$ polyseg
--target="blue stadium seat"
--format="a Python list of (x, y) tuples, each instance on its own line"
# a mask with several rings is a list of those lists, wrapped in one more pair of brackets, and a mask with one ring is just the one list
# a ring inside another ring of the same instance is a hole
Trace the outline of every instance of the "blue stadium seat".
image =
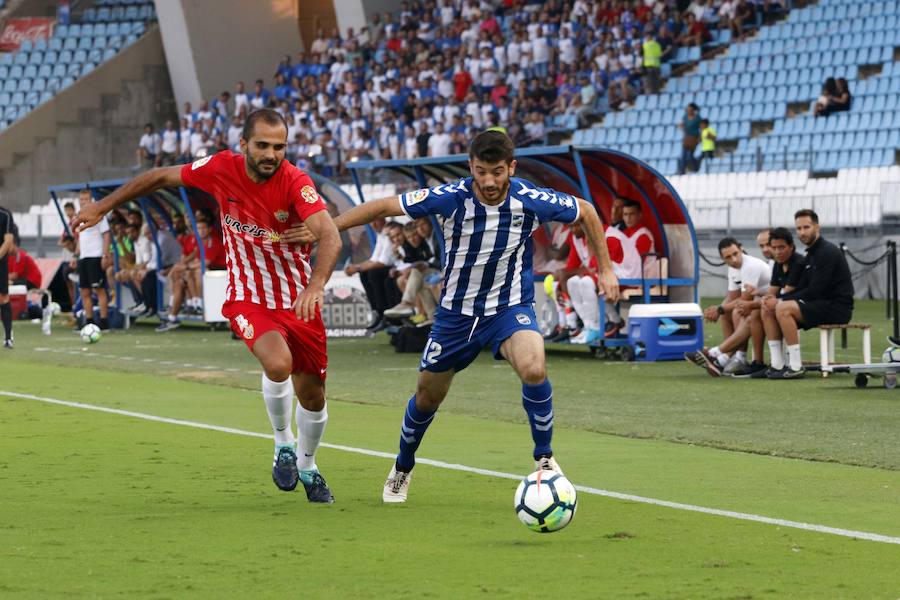
[(78, 42), (78, 49), (83, 50), (89, 50), (92, 46), (92, 37), (81, 37)]
[(3, 92), (8, 93), (15, 93), (17, 86), (16, 80), (10, 79), (6, 79), (3, 85)]
[(46, 85), (47, 81), (43, 78), (35, 78), (32, 83), (32, 91), (38, 92), (42, 92), (46, 90)]
[(48, 80), (47, 89), (48, 92), (55, 93), (61, 89), (61, 79), (58, 77), (53, 77)]
[(16, 90), (18, 92), (27, 92), (31, 91), (32, 79), (21, 78), (23, 79), (18, 80), (18, 84)]
[(37, 77), (37, 66), (33, 65), (28, 65), (24, 67), (22, 76), (23, 78), (32, 79)]
[(120, 35), (120, 23), (108, 23), (106, 35), (113, 36)]
[(68, 50), (64, 50), (59, 53), (58, 61), (57, 59), (57, 64), (70, 64), (73, 60), (73, 55), (72, 51)]
[(100, 61), (97, 62), (104, 62), (113, 58), (116, 54), (116, 50), (113, 48), (109, 48), (104, 51)]
[(98, 49), (93, 49), (88, 53), (87, 62), (91, 62), (96, 64), (102, 62), (102, 51)]
[(97, 21), (107, 22), (112, 20), (111, 15), (111, 10), (107, 7), (99, 7), (97, 13)]
[(87, 22), (92, 22), (97, 20), (97, 10), (92, 7), (85, 9), (82, 15), (82, 21)]
[(50, 64), (46, 63), (39, 67), (37, 75), (38, 77), (47, 78), (51, 77), (52, 73), (52, 68)]
[(93, 41), (93, 48), (101, 50), (107, 48), (108, 39), (104, 36), (99, 37), (95, 37)]
[(9, 75), (9, 67), (5, 65), (0, 65), (0, 81), (2, 81), (6, 79)]
[(75, 80), (75, 78), (71, 76), (67, 76), (62, 80), (60, 88), (61, 90), (71, 85)]
[(87, 51), (80, 49), (74, 52), (74, 54), (72, 63), (83, 63), (87, 61)]
[(107, 27), (106, 23), (99, 23), (94, 25), (94, 31), (93, 35), (95, 38), (99, 36), (107, 36)]
[(94, 34), (94, 26), (92, 23), (82, 24), (82, 28), (81, 35), (83, 37), (92, 37)]
[(75, 51), (78, 47), (78, 41), (75, 37), (70, 37), (65, 39), (64, 46), (64, 50), (71, 51)]

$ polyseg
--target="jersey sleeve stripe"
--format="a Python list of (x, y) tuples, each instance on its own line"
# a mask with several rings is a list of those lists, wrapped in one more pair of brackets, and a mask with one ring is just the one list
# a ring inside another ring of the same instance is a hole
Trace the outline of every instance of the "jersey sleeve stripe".
[(406, 216), (410, 218), (414, 218), (409, 214), (406, 204), (407, 193), (403, 193), (398, 196), (401, 209)]

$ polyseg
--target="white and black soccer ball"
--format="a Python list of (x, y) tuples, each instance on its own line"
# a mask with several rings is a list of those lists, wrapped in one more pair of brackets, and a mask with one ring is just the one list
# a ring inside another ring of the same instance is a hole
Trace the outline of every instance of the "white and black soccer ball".
[(96, 324), (90, 323), (81, 328), (80, 335), (83, 342), (87, 344), (97, 343), (101, 336), (101, 330)]
[(882, 361), (885, 363), (896, 363), (900, 362), (900, 348), (892, 346), (888, 348), (883, 352), (882, 357)]
[(572, 483), (563, 475), (555, 471), (539, 470), (529, 475), (519, 484), (515, 493), (514, 504), (517, 517), (527, 527), (533, 531), (544, 533), (548, 533), (560, 530), (570, 523), (575, 513), (577, 504), (576, 491)]

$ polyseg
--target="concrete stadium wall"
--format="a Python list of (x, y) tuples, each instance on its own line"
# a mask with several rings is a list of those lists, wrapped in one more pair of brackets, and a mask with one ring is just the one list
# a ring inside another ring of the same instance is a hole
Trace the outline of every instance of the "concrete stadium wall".
[(346, 33), (348, 27), (352, 27), (357, 33), (362, 26), (367, 24), (375, 13), (394, 12), (398, 11), (400, 7), (400, 0), (334, 0), (334, 8), (336, 17), (342, 36)]
[(0, 133), (0, 203), (13, 211), (26, 211), (31, 205), (47, 203), (47, 185), (129, 176), (136, 160), (135, 153), (143, 124), (148, 121), (158, 124), (170, 115), (176, 114), (159, 29), (153, 27), (140, 39), (5, 130)]
[(186, 102), (191, 102), (195, 109), (199, 100), (215, 98), (225, 90), (233, 93), (235, 81), (244, 80), (248, 91), (252, 90), (252, 81), (260, 77), (266, 79), (266, 86), (272, 88), (274, 67), (283, 54), (294, 56), (303, 48), (298, 25), (296, 0), (217, 0), (214, 4), (206, 0), (156, 0), (155, 4), (158, 18), (163, 34), (163, 42), (175, 97), (179, 108)]

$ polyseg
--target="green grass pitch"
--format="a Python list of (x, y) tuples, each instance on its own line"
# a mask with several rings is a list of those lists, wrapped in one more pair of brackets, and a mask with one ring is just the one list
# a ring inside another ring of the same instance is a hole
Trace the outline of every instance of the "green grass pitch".
[[(878, 542), (580, 492), (574, 523), (560, 533), (539, 536), (519, 525), (512, 508), (515, 480), (424, 464), (417, 466), (406, 506), (384, 506), (379, 494), (391, 460), (377, 454), (395, 452), (402, 409), (414, 387), (418, 356), (395, 354), (384, 338), (330, 342), (328, 444), (375, 452), (373, 456), (331, 447), (321, 449), (319, 463), (337, 498), (334, 507), (309, 506), (302, 492), (280, 493), (271, 482), (271, 440), (261, 437), (48, 403), (30, 395), (268, 435), (269, 427), (259, 393), (259, 369), (242, 344), (224, 333), (187, 328), (160, 335), (145, 327), (109, 334), (90, 347), (59, 326), (48, 339), (33, 325), (16, 323), (16, 350), (0, 354), (0, 598), (80, 597), (275, 597), (317, 595), (340, 598), (550, 598), (900, 598), (900, 521), (900, 390), (855, 389), (849, 376), (788, 382), (716, 380), (687, 363), (627, 364), (595, 360), (582, 350), (551, 350), (548, 359), (557, 415), (554, 448), (567, 476), (578, 485), (647, 498), (885, 536)], [(457, 381), (418, 454), (427, 459), (523, 476), (531, 470), (529, 435), (513, 372), (484, 353)], [(888, 328), (883, 303), (861, 302), (854, 320), (873, 322), (876, 357)], [(805, 358), (813, 359), (819, 349), (814, 335), (804, 335)], [(851, 347), (838, 358), (859, 361), (858, 338), (851, 333)]]

